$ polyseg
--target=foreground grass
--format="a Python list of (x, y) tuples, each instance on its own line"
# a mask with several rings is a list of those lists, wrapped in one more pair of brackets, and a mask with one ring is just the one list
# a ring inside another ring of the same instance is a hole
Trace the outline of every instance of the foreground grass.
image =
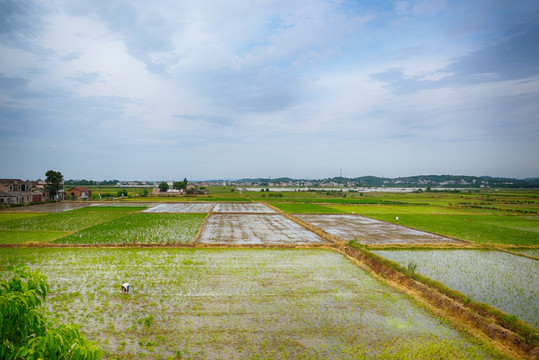
[[(366, 358), (389, 359), (484, 359), (501, 357), (455, 331), (447, 324), (433, 317), (411, 299), (376, 281), (340, 254), (324, 250), (124, 249), (5, 249), (0, 249), (0, 277), (8, 265), (21, 262), (42, 270), (49, 278), (51, 291), (47, 306), (61, 320), (81, 323), (81, 332), (104, 347), (108, 358), (127, 359), (148, 356), (155, 358), (179, 357), (197, 359), (232, 358), (268, 358), (351, 359)], [(129, 280), (133, 291), (129, 296), (120, 294), (120, 284)]]
[(55, 241), (56, 243), (69, 244), (110, 244), (133, 243), (153, 243), (168, 244), (187, 243), (193, 240), (201, 225), (206, 215), (204, 214), (169, 214), (147, 213), (135, 213), (103, 224), (85, 229)]

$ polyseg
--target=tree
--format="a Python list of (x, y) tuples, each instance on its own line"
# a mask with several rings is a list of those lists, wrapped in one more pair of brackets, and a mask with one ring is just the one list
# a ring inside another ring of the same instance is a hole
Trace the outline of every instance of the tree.
[(173, 188), (179, 190), (185, 189), (185, 185), (183, 181), (181, 182), (174, 182), (173, 184)]
[(186, 178), (183, 179), (185, 180), (178, 182), (174, 182), (173, 184), (173, 188), (179, 190), (186, 189), (188, 182)]
[(63, 175), (58, 171), (50, 170), (46, 172), (46, 176), (45, 183), (46, 181), (45, 189), (49, 191), (54, 199), (58, 193), (58, 191), (62, 189)]
[(123, 189), (121, 191), (120, 189), (117, 193), (118, 198), (119, 197), (128, 196), (128, 194), (127, 190)]
[(49, 286), (46, 281), (46, 277), (37, 271), (32, 273), (27, 266), (20, 265), (16, 267), (10, 266), (6, 268), (14, 274), (10, 280), (0, 280), (0, 359), (85, 359), (89, 360), (100, 359), (103, 355), (102, 350), (90, 343), (79, 332), (76, 324), (61, 324), (57, 326), (53, 321), (47, 318), (47, 313), (41, 306), (49, 290)]
[(166, 183), (168, 182), (161, 182), (158, 187), (159, 187), (160, 191), (160, 192), (164, 192), (168, 191), (169, 187), (170, 186)]

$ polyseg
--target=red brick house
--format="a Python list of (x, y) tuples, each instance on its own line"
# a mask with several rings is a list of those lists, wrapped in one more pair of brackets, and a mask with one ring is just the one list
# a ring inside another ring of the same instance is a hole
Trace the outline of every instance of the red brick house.
[(90, 200), (92, 197), (92, 192), (89, 188), (85, 187), (74, 187), (70, 189), (69, 189), (67, 193), (69, 199), (72, 200), (76, 199), (81, 200)]

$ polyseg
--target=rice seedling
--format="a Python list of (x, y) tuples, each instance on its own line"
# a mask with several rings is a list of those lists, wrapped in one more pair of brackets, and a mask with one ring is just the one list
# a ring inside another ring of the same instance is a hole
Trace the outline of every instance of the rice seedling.
[[(181, 356), (187, 358), (310, 358), (314, 359), (399, 358), (422, 358), (433, 356), (444, 359), (470, 359), (501, 358), (498, 354), (465, 337), (427, 312), (409, 297), (401, 294), (377, 281), (338, 253), (326, 250), (166, 249), (105, 249), (71, 248), (25, 249), (0, 248), (0, 277), (5, 271), (8, 263), (23, 262), (47, 275), (51, 285), (49, 301), (45, 304), (53, 314), (68, 312), (81, 326), (81, 332), (104, 347), (107, 358), (145, 357), (162, 358)], [(119, 285), (129, 280), (133, 291), (129, 294), (122, 294)]]
[(539, 329), (539, 278), (539, 261), (498, 251), (476, 250), (415, 250), (411, 251), (399, 250), (381, 250), (374, 253), (405, 266), (410, 263), (417, 264), (418, 272), (434, 280), (439, 281), (456, 290), (466, 295), (475, 301), (489, 304), (508, 314), (513, 315)]

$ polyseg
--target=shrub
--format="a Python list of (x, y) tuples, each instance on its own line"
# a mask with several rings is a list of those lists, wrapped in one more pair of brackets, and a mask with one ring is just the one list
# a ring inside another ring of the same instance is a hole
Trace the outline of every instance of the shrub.
[(46, 277), (38, 272), (30, 272), (28, 267), (21, 265), (16, 267), (8, 266), (8, 270), (13, 272), (13, 276), (9, 281), (0, 281), (0, 359), (86, 359), (90, 360), (99, 359), (103, 356), (102, 350), (87, 342), (83, 335), (79, 333), (77, 325), (73, 324), (62, 324), (57, 326), (53, 321), (48, 319), (45, 311), (41, 305), (49, 290), (49, 286), (46, 281)]

